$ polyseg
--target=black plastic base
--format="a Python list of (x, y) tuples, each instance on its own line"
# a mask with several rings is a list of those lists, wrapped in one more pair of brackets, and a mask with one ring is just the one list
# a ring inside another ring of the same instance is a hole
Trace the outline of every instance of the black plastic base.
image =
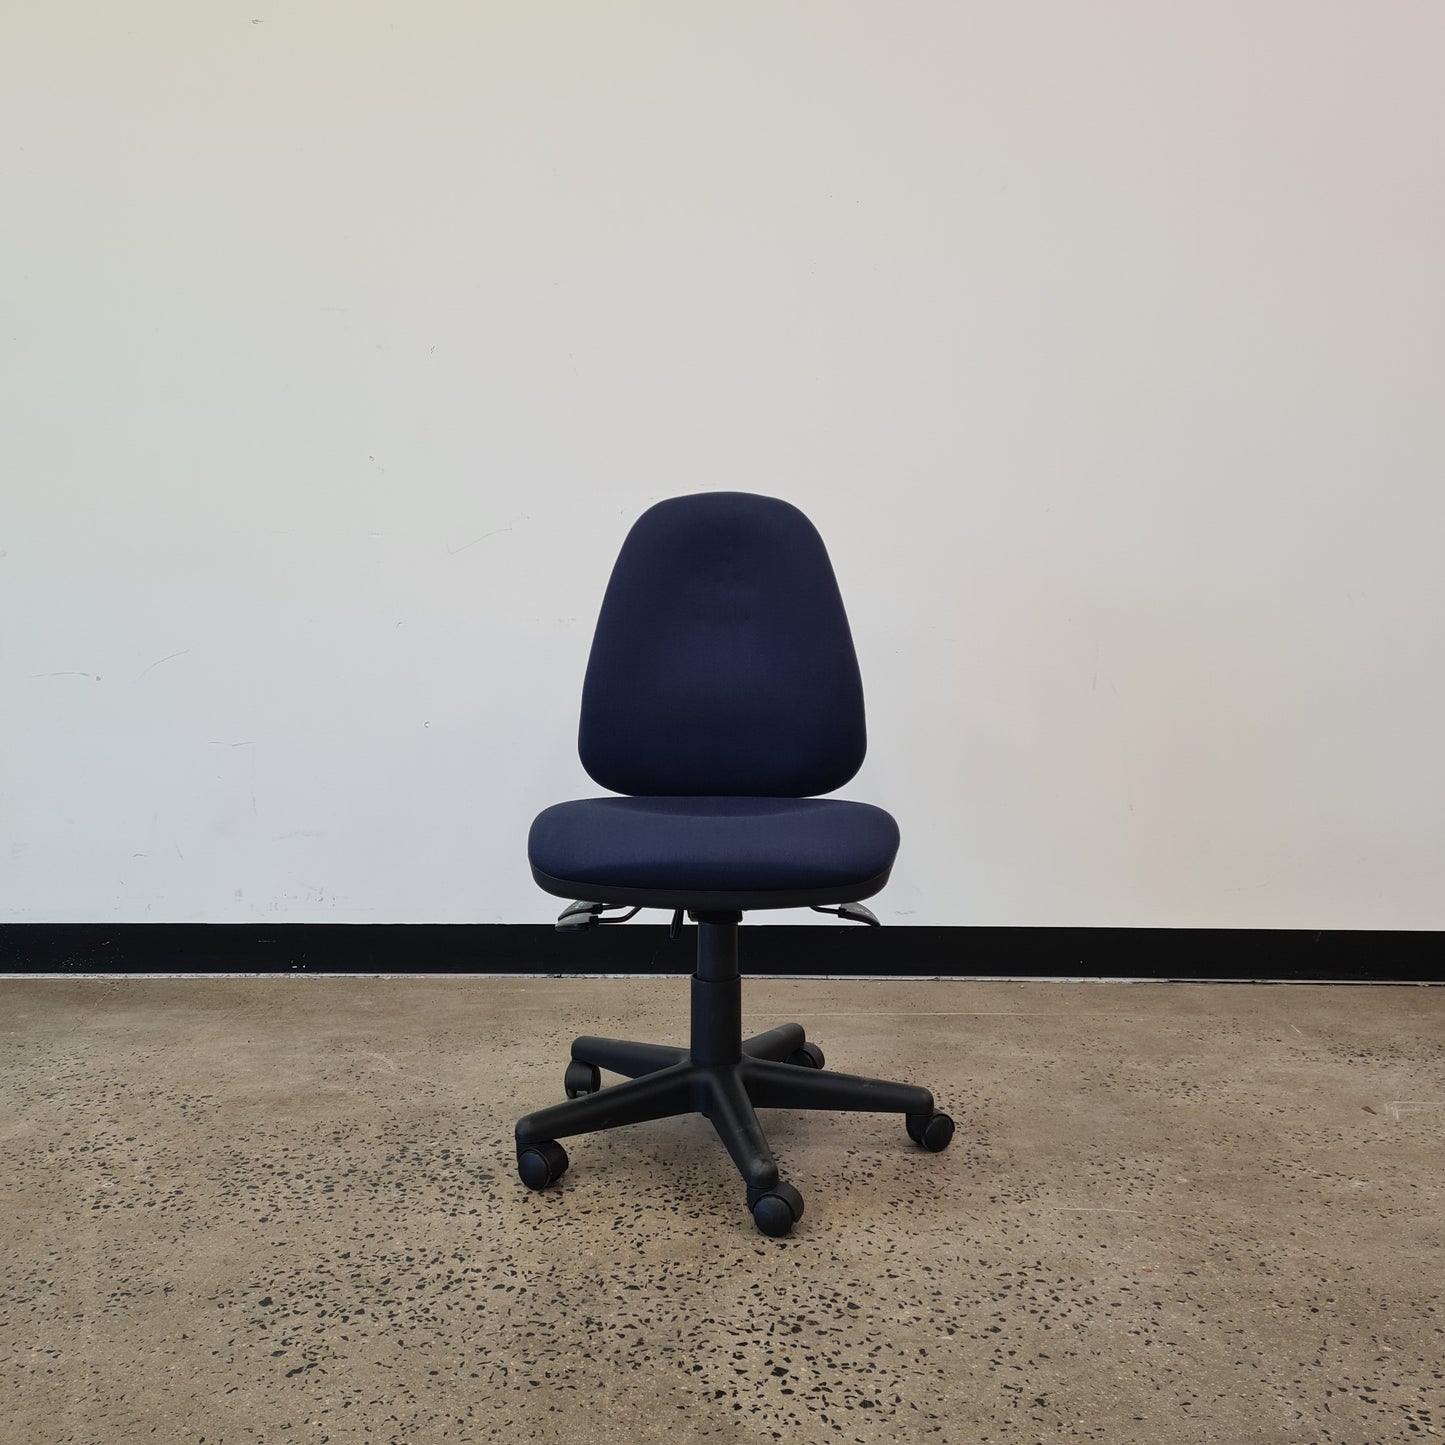
[(527, 1115), (517, 1123), (515, 1133), (519, 1154), (528, 1146), (580, 1134), (687, 1113), (700, 1113), (710, 1119), (751, 1191), (768, 1192), (779, 1182), (779, 1172), (754, 1110), (761, 1108), (839, 1109), (933, 1116), (933, 1098), (927, 1089), (782, 1062), (776, 1051), (791, 1053), (804, 1043), (804, 1030), (796, 1023), (783, 1025), (742, 1044), (744, 1055), (737, 1063), (700, 1064), (684, 1049), (628, 1041), (583, 1037), (572, 1044), (573, 1060), (629, 1075), (630, 1080)]
[(758, 1107), (893, 1112), (906, 1116), (909, 1134), (933, 1151), (946, 1146), (953, 1124), (937, 1125), (925, 1141), (916, 1121), (948, 1120), (935, 1112), (932, 1093), (921, 1087), (835, 1072), (817, 1066), (822, 1052), (808, 1046), (803, 1026), (789, 1022), (745, 1040), (741, 1038), (740, 980), (737, 969), (737, 914), (699, 915), (698, 970), (693, 976), (691, 1044), (688, 1048), (586, 1036), (574, 1040), (566, 1082), (569, 1093), (592, 1079), (589, 1067), (627, 1075), (627, 1082), (585, 1093), (523, 1117), (514, 1128), (520, 1167), (529, 1186), (542, 1187), (562, 1171), (545, 1169), (536, 1150), (564, 1137), (688, 1113), (700, 1113), (709, 1119), (741, 1173), (758, 1227), (770, 1234), (784, 1233), (802, 1212), (802, 1197), (783, 1181), (756, 1114)]

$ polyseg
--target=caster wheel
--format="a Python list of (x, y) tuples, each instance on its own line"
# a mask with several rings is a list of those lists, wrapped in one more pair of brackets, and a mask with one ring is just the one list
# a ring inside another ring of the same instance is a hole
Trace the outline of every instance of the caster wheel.
[(804, 1208), (801, 1194), (791, 1185), (780, 1181), (773, 1190), (760, 1196), (752, 1203), (752, 1211), (755, 1224), (761, 1232), (772, 1237), (784, 1237), (789, 1233), (794, 1223), (802, 1217)]
[(940, 1152), (947, 1147), (953, 1136), (955, 1126), (953, 1120), (945, 1113), (935, 1112), (931, 1115), (911, 1114), (906, 1116), (907, 1132), (912, 1139), (930, 1152)]
[(544, 1141), (524, 1147), (518, 1153), (518, 1173), (523, 1183), (531, 1189), (539, 1190), (561, 1178), (568, 1168), (568, 1156), (562, 1146), (555, 1141)]
[(564, 1076), (564, 1088), (569, 1099), (579, 1098), (599, 1091), (601, 1086), (600, 1071), (597, 1066), (573, 1060), (568, 1064)]
[(797, 1049), (788, 1055), (785, 1062), (794, 1066), (822, 1069), (825, 1063), (825, 1057), (823, 1052), (817, 1044), (810, 1042), (805, 1042)]

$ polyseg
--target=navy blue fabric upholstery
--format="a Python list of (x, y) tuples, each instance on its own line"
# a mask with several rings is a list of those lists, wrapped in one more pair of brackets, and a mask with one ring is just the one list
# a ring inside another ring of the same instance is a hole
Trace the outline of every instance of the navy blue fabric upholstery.
[(637, 520), (622, 546), (602, 604), (583, 689), (579, 751), (584, 768), (597, 784), (616, 793), (643, 795), (722, 795), (803, 797), (834, 791), (857, 773), (867, 749), (862, 686), (844, 606), (823, 541), (807, 517), (786, 501), (744, 493), (717, 491), (658, 502)]
[(838, 888), (870, 880), (890, 869), (900, 844), (897, 824), (886, 811), (868, 804), (837, 800), (758, 797), (653, 797), (587, 799), (558, 804), (542, 812), (532, 825), (528, 846), (529, 861), (544, 873), (578, 883), (667, 890), (752, 891)]
[(886, 812), (872, 805), (813, 797), (839, 787), (856, 773), (866, 749), (862, 686), (846, 615), (824, 544), (809, 520), (787, 501), (724, 491), (674, 498), (651, 507), (632, 527), (618, 557), (602, 605), (583, 690), (579, 751), (587, 772), (601, 786), (629, 796), (558, 803), (537, 816), (527, 849), (538, 884), (557, 894), (605, 901), (621, 892), (647, 906), (672, 906), (688, 891), (713, 898), (712, 907), (779, 907), (862, 899), (883, 886), (899, 846), (898, 826)]

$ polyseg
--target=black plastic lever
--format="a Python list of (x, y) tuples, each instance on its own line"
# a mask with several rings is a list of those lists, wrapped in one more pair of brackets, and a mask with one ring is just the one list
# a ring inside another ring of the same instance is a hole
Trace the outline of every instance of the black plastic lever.
[(613, 924), (626, 922), (642, 910), (636, 905), (620, 917), (610, 918), (603, 916), (607, 909), (621, 906), (579, 900), (570, 904), (558, 918), (555, 927), (558, 931), (585, 931), (595, 924)]
[(835, 915), (846, 921), (858, 922), (876, 927), (881, 925), (880, 920), (867, 908), (859, 903), (842, 904), (836, 908), (814, 905), (812, 910)]

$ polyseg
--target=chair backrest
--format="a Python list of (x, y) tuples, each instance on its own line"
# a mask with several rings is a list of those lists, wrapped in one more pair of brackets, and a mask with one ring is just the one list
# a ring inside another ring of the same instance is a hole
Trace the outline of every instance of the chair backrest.
[(602, 788), (633, 795), (738, 795), (804, 797), (830, 792), (846, 783), (860, 768), (866, 749), (863, 691), (848, 620), (824, 543), (807, 516), (784, 500), (738, 492), (713, 492), (671, 498), (649, 508), (633, 525), (617, 558), (601, 608), (583, 689), (578, 751), (586, 771)]

